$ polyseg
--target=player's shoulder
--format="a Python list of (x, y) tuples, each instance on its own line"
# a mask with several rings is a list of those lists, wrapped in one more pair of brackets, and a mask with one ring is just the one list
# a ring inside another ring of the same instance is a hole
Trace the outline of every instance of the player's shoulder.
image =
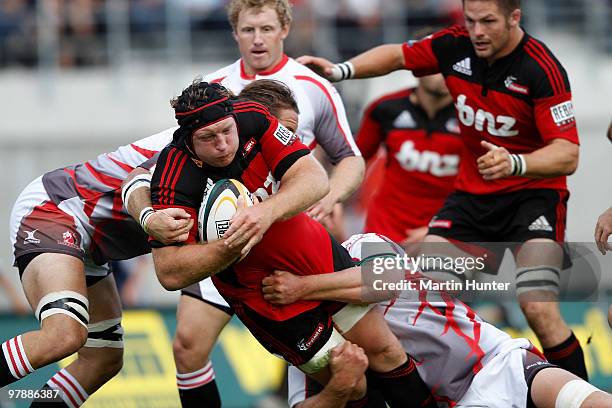
[(285, 68), (287, 73), (292, 76), (295, 80), (299, 81), (300, 85), (310, 84), (314, 85), (314, 89), (319, 88), (325, 88), (329, 89), (333, 88), (332, 84), (326, 79), (316, 73), (312, 70), (306, 66), (299, 63), (295, 60), (290, 57)]
[(204, 82), (215, 83), (221, 83), (225, 78), (231, 77), (235, 74), (239, 75), (240, 71), (240, 60), (238, 60), (233, 63), (219, 69), (218, 70), (208, 74), (204, 78)]
[(464, 26), (458, 25), (454, 25), (436, 32), (425, 38), (424, 40), (429, 40), (432, 42), (432, 46), (439, 47), (470, 47), (471, 44), (468, 31)]
[(266, 107), (259, 103), (253, 101), (237, 99), (234, 103), (234, 115), (237, 125), (241, 132), (248, 132), (257, 139), (262, 136), (270, 127), (272, 123), (277, 121), (270, 113)]
[(550, 49), (541, 41), (532, 37), (525, 33), (525, 37), (521, 43), (522, 44), (523, 54), (521, 70), (521, 76), (530, 82), (530, 86), (533, 90), (532, 97), (536, 98), (543, 98), (567, 93), (570, 89), (569, 79), (563, 66)]

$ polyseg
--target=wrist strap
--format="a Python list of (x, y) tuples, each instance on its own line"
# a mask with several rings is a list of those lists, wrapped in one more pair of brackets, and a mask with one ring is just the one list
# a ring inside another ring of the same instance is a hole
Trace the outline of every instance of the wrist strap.
[(521, 154), (510, 154), (511, 168), (511, 174), (509, 175), (516, 176), (522, 176), (526, 174), (527, 168), (526, 162), (524, 156)]
[(141, 210), (139, 217), (139, 222), (143, 229), (148, 235), (149, 232), (147, 226), (148, 221), (150, 217), (155, 211), (152, 207), (146, 207)]
[(123, 204), (126, 209), (128, 205), (131, 194), (136, 190), (140, 188), (145, 187), (150, 188), (151, 180), (151, 173), (145, 174), (140, 174), (136, 176), (127, 184), (122, 187), (122, 192), (121, 192)]
[(352, 79), (355, 74), (355, 70), (353, 65), (350, 61), (346, 61), (346, 62), (335, 64), (332, 70), (332, 76), (330, 79), (335, 82), (341, 81), (347, 79)]

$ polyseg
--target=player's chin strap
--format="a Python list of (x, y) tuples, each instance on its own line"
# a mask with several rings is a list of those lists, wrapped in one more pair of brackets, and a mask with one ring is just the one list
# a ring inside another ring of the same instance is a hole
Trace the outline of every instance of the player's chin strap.
[(123, 337), (124, 331), (121, 325), (121, 318), (116, 318), (93, 323), (88, 325), (88, 336), (85, 347), (100, 348), (106, 347), (115, 348), (123, 348)]
[(589, 396), (595, 392), (602, 391), (585, 381), (580, 379), (576, 379), (568, 382), (561, 389), (557, 396), (555, 403), (555, 408), (580, 408), (583, 403)]
[(86, 328), (89, 320), (88, 305), (89, 307), (88, 299), (84, 296), (76, 292), (67, 290), (50, 293), (42, 297), (36, 309), (35, 315), (41, 324), (45, 318), (57, 314), (63, 314), (75, 320)]

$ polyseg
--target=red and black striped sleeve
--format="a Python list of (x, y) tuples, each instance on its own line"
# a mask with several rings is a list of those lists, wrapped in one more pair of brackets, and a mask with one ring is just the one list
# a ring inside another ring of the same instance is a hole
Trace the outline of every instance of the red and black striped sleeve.
[(539, 131), (544, 141), (560, 138), (565, 139), (577, 144), (579, 143), (573, 106), (570, 85), (567, 73), (561, 64), (547, 47), (539, 41), (530, 37), (523, 47), (528, 58), (527, 68), (529, 72), (531, 95), (533, 99), (535, 120)]
[[(182, 208), (190, 214), (193, 220), (197, 220), (197, 214), (203, 194), (204, 184), (202, 172), (186, 153), (174, 146), (170, 145), (161, 151), (151, 181), (151, 196), (153, 208), (157, 210), (168, 208)], [(190, 232), (187, 243), (194, 243), (197, 238), (197, 221)], [(160, 247), (164, 245), (157, 241), (151, 240), (152, 247)]]
[(300, 158), (311, 153), (307, 146), (303, 144), (295, 134), (285, 127), (261, 105), (253, 102), (242, 103), (235, 104), (235, 112), (240, 114), (237, 117), (239, 129), (248, 129), (253, 132), (260, 145), (263, 158), (276, 180), (281, 180), (286, 171)]
[(416, 77), (418, 77), (440, 73), (442, 71), (443, 59), (448, 57), (446, 55), (454, 53), (458, 43), (469, 36), (466, 29), (460, 26), (453, 26), (437, 32), (418, 41), (410, 41), (403, 44), (404, 63), (406, 70), (411, 70)]

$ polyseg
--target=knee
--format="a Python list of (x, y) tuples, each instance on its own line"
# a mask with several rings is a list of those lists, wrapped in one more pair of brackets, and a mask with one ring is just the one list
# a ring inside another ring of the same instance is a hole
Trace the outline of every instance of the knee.
[(84, 346), (87, 340), (87, 328), (66, 315), (58, 314), (49, 318), (45, 321), (41, 330), (43, 336), (41, 344), (44, 348), (48, 348), (45, 353), (51, 361), (57, 361), (70, 355), (76, 352)]
[(104, 355), (101, 362), (102, 366), (100, 371), (105, 377), (109, 379), (113, 377), (120, 372), (123, 366), (123, 348), (116, 348), (110, 349), (106, 348), (108, 349), (104, 349)]
[(175, 360), (177, 365), (184, 364), (189, 364), (189, 361), (195, 361), (193, 360), (202, 361), (207, 360), (210, 352), (210, 347), (207, 346), (208, 342), (204, 339), (198, 339), (198, 335), (195, 331), (181, 327), (179, 324), (173, 343), (173, 351)]

